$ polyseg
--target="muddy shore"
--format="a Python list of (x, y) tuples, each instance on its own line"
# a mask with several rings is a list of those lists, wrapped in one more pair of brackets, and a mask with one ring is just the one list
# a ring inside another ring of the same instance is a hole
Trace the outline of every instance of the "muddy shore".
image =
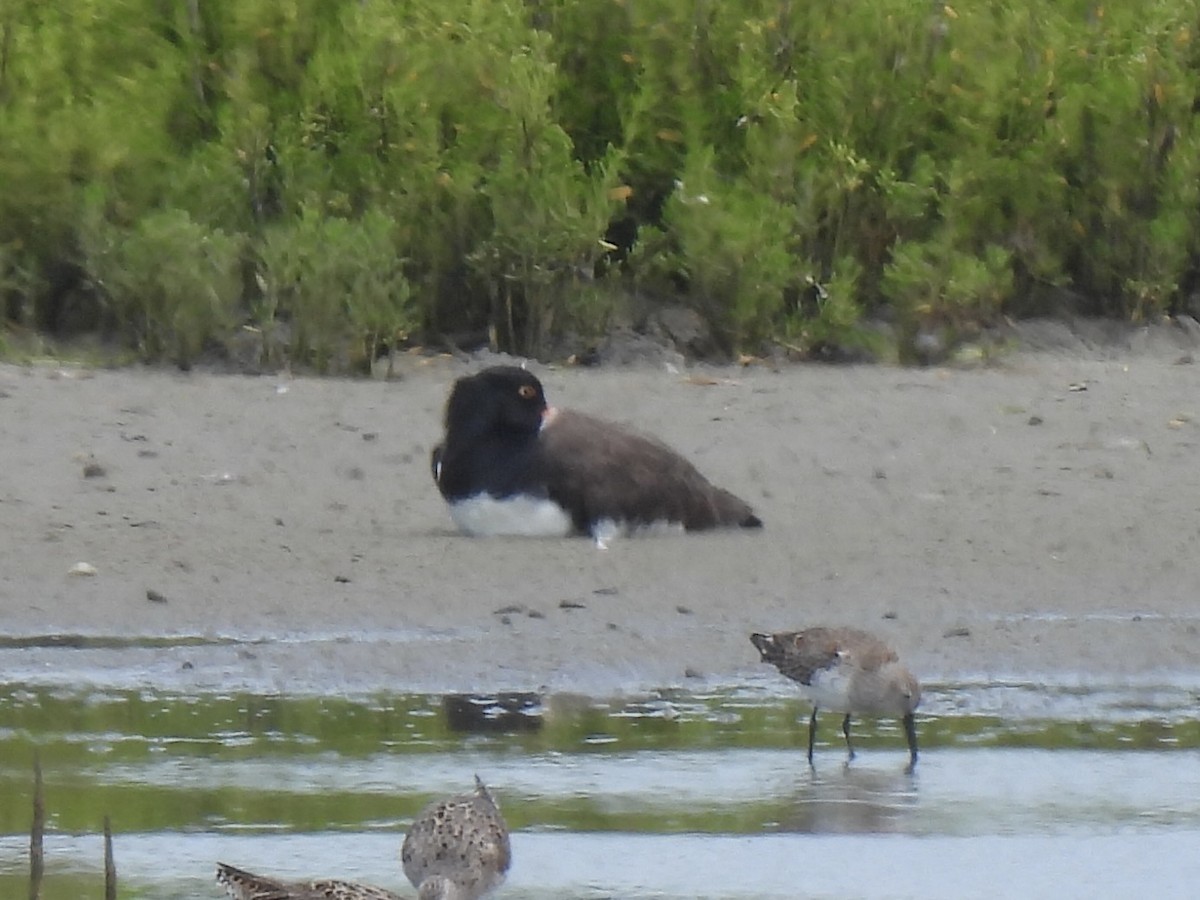
[[(586, 540), (477, 540), (457, 536), (429, 475), (428, 458), (449, 384), (474, 366), (449, 358), (405, 357), (393, 382), (132, 369), (95, 371), (59, 365), (0, 366), (0, 633), (8, 679), (71, 679), (70, 667), (132, 669), (144, 683), (199, 690), (246, 683), (281, 690), (409, 690), (550, 689), (597, 692), (670, 684), (738, 683), (766, 678), (746, 634), (813, 623), (859, 624), (887, 637), (926, 680), (1020, 677), (1116, 681), (1179, 675), (1199, 679), (1200, 495), (1196, 488), (1200, 419), (1200, 366), (1190, 363), (1195, 341), (1180, 328), (1151, 329), (1103, 342), (1049, 327), (1021, 335), (1024, 349), (977, 369), (866, 366), (555, 368), (535, 365), (553, 404), (591, 411), (654, 433), (691, 457), (710, 478), (749, 499), (767, 524), (761, 532), (658, 536), (622, 541), (602, 552)], [(125, 651), (33, 647), (55, 633), (113, 638)], [(95, 575), (70, 575), (78, 562), (95, 568)]]

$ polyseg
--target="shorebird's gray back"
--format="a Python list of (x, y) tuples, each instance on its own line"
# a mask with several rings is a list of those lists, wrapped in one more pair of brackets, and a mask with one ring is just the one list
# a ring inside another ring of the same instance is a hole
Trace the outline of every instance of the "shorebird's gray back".
[(403, 843), (401, 857), (405, 875), (418, 890), (420, 900), (476, 900), (487, 895), (502, 883), (511, 862), (509, 832), (497, 805), (483, 782), (476, 777), (476, 791), (429, 804), (415, 819)]

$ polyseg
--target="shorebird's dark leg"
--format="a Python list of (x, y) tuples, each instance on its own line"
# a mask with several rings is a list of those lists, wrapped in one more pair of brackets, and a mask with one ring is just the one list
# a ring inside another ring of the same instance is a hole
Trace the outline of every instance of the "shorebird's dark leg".
[(910, 773), (914, 770), (918, 756), (917, 738), (916, 736), (914, 715), (910, 713), (903, 717), (903, 724), (910, 752), (910, 762), (905, 771)]
[(808, 748), (807, 757), (811, 767), (813, 763), (813, 752), (815, 739), (815, 735), (817, 727), (817, 707), (814, 705), (809, 724), (808, 743)]
[(851, 715), (848, 712), (844, 717), (842, 727), (848, 750), (848, 760), (853, 760), (855, 757), (855, 752), (852, 745), (850, 734)]

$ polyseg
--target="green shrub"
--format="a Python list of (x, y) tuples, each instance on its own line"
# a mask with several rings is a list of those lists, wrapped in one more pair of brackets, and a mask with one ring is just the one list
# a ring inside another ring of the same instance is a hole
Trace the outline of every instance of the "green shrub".
[(791, 211), (768, 195), (753, 191), (746, 185), (722, 180), (715, 171), (712, 149), (704, 148), (690, 159), (663, 213), (664, 226), (676, 239), (674, 266), (687, 280), (687, 294), (700, 311), (723, 332), (729, 350), (746, 349), (770, 333), (784, 313), (785, 292), (797, 281), (797, 265), (789, 251)]
[[(781, 335), (808, 348), (856, 342), (862, 317), (892, 312), (905, 329), (937, 327), (964, 334), (999, 311), (1046, 312), (1055, 298), (1081, 296), (1080, 310), (1140, 320), (1177, 310), (1200, 277), (1200, 144), (1193, 108), (1200, 86), (1196, 10), (1175, 2), (931, 4), (900, 0), (717, 3), (470, 0), (355, 3), (342, 0), (75, 0), (65, 4), (13, 0), (0, 6), (0, 247), (20, 249), (4, 285), (7, 318), (50, 324), (63, 295), (82, 296), (60, 273), (103, 268), (110, 323), (151, 355), (190, 355), (205, 339), (176, 335), (186, 320), (144, 300), (151, 283), (188, 280), (149, 265), (153, 236), (191, 227), (215, 244), (238, 234), (267, 287), (243, 277), (238, 303), (266, 331), (285, 320), (296, 358), (325, 367), (347, 342), (364, 347), (409, 329), (429, 335), (488, 327), (506, 349), (537, 353), (562, 332), (602, 327), (627, 285), (700, 309), (733, 349)], [(320, 256), (324, 240), (339, 242), (367, 271), (360, 277)], [(226, 312), (195, 319), (203, 334), (234, 317)], [(302, 285), (334, 285), (324, 297)], [(113, 235), (132, 236), (128, 252)]]
[(185, 211), (169, 210), (147, 214), (132, 227), (114, 226), (93, 209), (81, 229), (84, 266), (104, 299), (110, 318), (129, 333), (143, 358), (151, 361), (168, 357), (184, 367), (192, 363), (209, 342), (222, 338), (237, 323), (236, 308), (241, 289), (239, 263), (241, 239), (193, 221)]
[(35, 314), (31, 303), (41, 287), (41, 278), (32, 255), (22, 246), (15, 242), (10, 245), (0, 244), (0, 308), (7, 319), (27, 327), (35, 325)]
[(487, 202), (488, 228), (467, 260), (492, 302), (492, 324), (514, 351), (535, 354), (549, 336), (579, 324), (569, 313), (569, 290), (581, 278), (590, 278), (598, 258), (606, 253), (601, 241), (611, 217), (622, 200), (617, 179), (617, 154), (611, 152), (587, 169), (573, 157), (571, 140), (552, 118), (549, 102), (556, 83), (556, 69), (547, 56), (548, 41), (545, 35), (533, 35), (529, 46), (508, 60), (494, 86), (494, 103), (504, 113), (489, 130), (492, 162), (479, 172), (478, 192)]
[(865, 351), (877, 355), (880, 349), (878, 339), (873, 333), (860, 329), (863, 311), (858, 298), (861, 294), (862, 266), (852, 257), (843, 257), (833, 265), (829, 279), (824, 284), (811, 275), (806, 276), (804, 286), (800, 289), (795, 307), (784, 326), (783, 333), (793, 347), (810, 356), (837, 359), (855, 351)]
[(261, 298), (253, 312), (254, 324), (264, 333), (264, 360), (275, 364), (273, 332), (280, 321), (290, 324), (290, 359), (327, 371), (338, 356), (349, 352), (351, 359), (344, 364), (368, 368), (380, 345), (392, 346), (412, 325), (411, 292), (395, 250), (394, 228), (389, 218), (374, 210), (355, 220), (341, 219), (306, 208), (297, 220), (269, 227), (259, 248)]
[(953, 249), (943, 239), (927, 242), (901, 242), (895, 246), (891, 263), (886, 267), (883, 282), (884, 293), (894, 304), (900, 317), (921, 324), (944, 324), (960, 328), (993, 322), (1012, 287), (1011, 254), (1002, 248), (991, 245), (978, 255)]

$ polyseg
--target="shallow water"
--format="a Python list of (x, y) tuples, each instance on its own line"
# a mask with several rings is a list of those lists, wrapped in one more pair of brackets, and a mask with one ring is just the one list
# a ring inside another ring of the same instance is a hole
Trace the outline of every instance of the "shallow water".
[[(821, 836), (770, 834), (756, 836), (541, 833), (523, 832), (513, 835), (514, 869), (498, 897), (528, 900), (620, 898), (778, 900), (799, 898), (996, 898), (1129, 897), (1194, 898), (1200, 863), (1195, 850), (1200, 831), (1128, 833), (907, 838), (855, 835)], [(118, 846), (123, 896), (132, 896), (127, 885), (136, 876), (138, 896), (175, 900), (222, 897), (211, 881), (212, 860), (253, 858), (261, 870), (300, 876), (316, 866), (336, 865), (338, 873), (413, 895), (398, 873), (395, 839), (379, 834), (316, 833), (267, 837), (239, 835), (124, 835)], [(54, 870), (45, 898), (99, 897), (96, 873), (75, 877)], [(98, 839), (61, 838), (47, 846), (51, 859), (96, 857), (101, 850)], [(19, 879), (0, 879), (5, 898), (25, 895)], [(7, 855), (12, 841), (0, 838), (0, 853)]]
[(329, 875), (370, 881), (410, 895), (396, 860), (400, 833), (425, 801), (468, 788), (475, 771), (493, 785), (514, 833), (514, 868), (501, 897), (678, 898), (888, 897), (1193, 896), (1200, 866), (1200, 725), (1195, 720), (1196, 692), (1184, 682), (1113, 685), (1089, 692), (1076, 685), (1046, 686), (1017, 682), (930, 685), (919, 724), (923, 754), (915, 775), (905, 775), (906, 752), (896, 723), (855, 723), (858, 758), (847, 767), (837, 716), (823, 716), (815, 770), (803, 760), (806, 706), (773, 690), (741, 687), (692, 694), (672, 690), (608, 699), (571, 696), (505, 698), (512, 714), (497, 719), (484, 703), (464, 707), (434, 696), (284, 697), (247, 693), (188, 695), (142, 691), (87, 691), (19, 685), (0, 687), (0, 897), (24, 896), (33, 746), (43, 758), (48, 816), (46, 900), (101, 896), (99, 821), (111, 814), (123, 897), (220, 897), (211, 877), (215, 860), (291, 877)]

